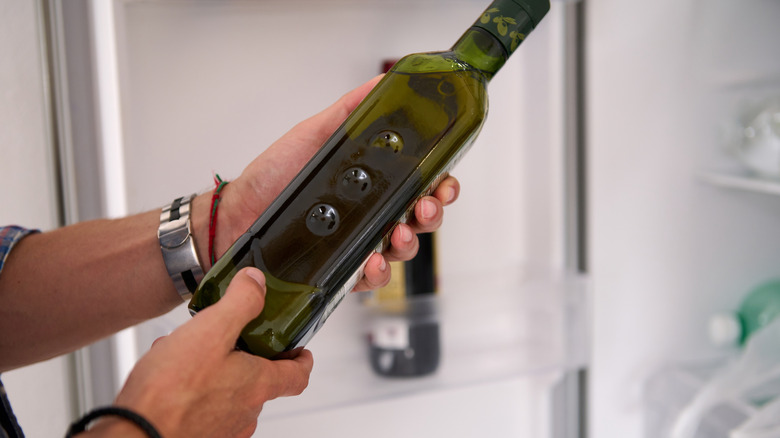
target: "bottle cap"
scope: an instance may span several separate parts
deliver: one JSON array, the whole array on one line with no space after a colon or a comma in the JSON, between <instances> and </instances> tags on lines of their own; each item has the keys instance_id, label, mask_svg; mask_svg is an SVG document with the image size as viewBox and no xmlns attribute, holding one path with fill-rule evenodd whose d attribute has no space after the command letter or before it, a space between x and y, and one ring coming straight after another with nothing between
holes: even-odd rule
<instances>
[{"instance_id":1,"label":"bottle cap","mask_svg":"<svg viewBox=\"0 0 780 438\"><path fill-rule=\"evenodd\" d=\"M742 335L742 328L739 320L736 315L728 313L720 313L712 316L709 323L709 336L713 344L719 347L737 346Z\"/></svg>"},{"instance_id":2,"label":"bottle cap","mask_svg":"<svg viewBox=\"0 0 780 438\"><path fill-rule=\"evenodd\" d=\"M505 50L507 55L511 55L545 15L549 9L549 0L494 0L479 19L475 22L473 26L484 30L491 34L495 39L499 41Z\"/></svg>"},{"instance_id":3,"label":"bottle cap","mask_svg":"<svg viewBox=\"0 0 780 438\"><path fill-rule=\"evenodd\" d=\"M550 9L550 0L512 0L527 12L533 23L535 28Z\"/></svg>"}]
</instances>

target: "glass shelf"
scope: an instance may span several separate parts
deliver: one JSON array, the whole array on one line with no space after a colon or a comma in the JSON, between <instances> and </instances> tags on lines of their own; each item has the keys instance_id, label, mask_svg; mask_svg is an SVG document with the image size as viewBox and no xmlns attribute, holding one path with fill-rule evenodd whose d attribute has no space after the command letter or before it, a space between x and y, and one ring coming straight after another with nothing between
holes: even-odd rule
<instances>
[{"instance_id":1,"label":"glass shelf","mask_svg":"<svg viewBox=\"0 0 780 438\"><path fill-rule=\"evenodd\" d=\"M428 376L403 378L380 376L371 367L367 333L376 311L365 304L366 293L355 293L348 295L307 347L313 352L315 364L308 387L301 396L277 399L264 404L263 419L279 419L368 402L507 381L518 378L538 378L539 382L586 365L589 348L589 294L587 277L548 270L501 266L490 272L441 275L436 306L440 328L441 356L438 369ZM168 333L191 318L183 305L171 313L137 326L138 353L144 353L156 338Z\"/></svg>"},{"instance_id":2,"label":"glass shelf","mask_svg":"<svg viewBox=\"0 0 780 438\"><path fill-rule=\"evenodd\" d=\"M780 195L780 180L761 177L746 171L736 170L718 170L716 171L702 171L697 175L701 180L716 186L774 195Z\"/></svg>"},{"instance_id":3,"label":"glass shelf","mask_svg":"<svg viewBox=\"0 0 780 438\"><path fill-rule=\"evenodd\" d=\"M477 278L470 276L442 278L438 303L438 316L441 333L441 360L437 371L428 376L404 378L380 376L373 371L369 361L369 347L366 333L373 314L359 294L348 296L309 345L315 357L315 365L308 388L301 396L274 400L265 405L262 416L267 419L283 417L361 403L511 379L520 376L538 376L542 378L584 365L588 349L587 338L587 281L577 276L505 272Z\"/></svg>"}]
</instances>

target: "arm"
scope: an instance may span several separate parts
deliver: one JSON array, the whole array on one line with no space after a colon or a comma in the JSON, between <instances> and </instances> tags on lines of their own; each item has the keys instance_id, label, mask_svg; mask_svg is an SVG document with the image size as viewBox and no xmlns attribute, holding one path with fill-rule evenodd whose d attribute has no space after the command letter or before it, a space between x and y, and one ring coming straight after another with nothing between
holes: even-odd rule
<instances>
[{"instance_id":1,"label":"arm","mask_svg":"<svg viewBox=\"0 0 780 438\"><path fill-rule=\"evenodd\" d=\"M6 370L62 354L144 320L164 313L181 302L165 269L156 236L156 229L159 218L155 211L121 219L85 222L49 232L31 235L18 242L8 257L0 277L0 324L0 370Z\"/></svg>"},{"instance_id":2,"label":"arm","mask_svg":"<svg viewBox=\"0 0 780 438\"><path fill-rule=\"evenodd\" d=\"M165 269L156 235L159 219L159 209L122 219L85 222L46 233L31 235L19 242L8 258L0 276L0 333L0 372L68 352L125 328L167 312L181 302ZM240 176L224 188L220 205L218 227L214 244L216 254L222 254L272 201L376 83L375 79L352 91L324 111L297 125L251 163ZM434 194L417 203L414 221L396 228L391 239L391 245L383 255L375 254L369 261L357 289L366 290L385 284L391 275L385 261L410 259L417 251L417 241L413 233L435 230L441 224L444 205L454 201L458 194L458 183L453 177L441 183ZM191 218L195 242L204 269L210 268L207 250L210 193L199 195L193 202Z\"/></svg>"}]
</instances>

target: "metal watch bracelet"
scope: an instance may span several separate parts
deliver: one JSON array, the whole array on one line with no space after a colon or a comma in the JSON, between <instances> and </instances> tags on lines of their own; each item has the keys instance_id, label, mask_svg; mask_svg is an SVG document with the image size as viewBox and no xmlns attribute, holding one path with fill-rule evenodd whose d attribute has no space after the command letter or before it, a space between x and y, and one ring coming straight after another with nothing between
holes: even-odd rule
<instances>
[{"instance_id":1,"label":"metal watch bracelet","mask_svg":"<svg viewBox=\"0 0 780 438\"><path fill-rule=\"evenodd\" d=\"M158 231L158 237L165 266L179 294L185 302L189 300L204 275L197 253L192 234L190 217L192 201L196 195L178 198L162 209Z\"/></svg>"}]
</instances>

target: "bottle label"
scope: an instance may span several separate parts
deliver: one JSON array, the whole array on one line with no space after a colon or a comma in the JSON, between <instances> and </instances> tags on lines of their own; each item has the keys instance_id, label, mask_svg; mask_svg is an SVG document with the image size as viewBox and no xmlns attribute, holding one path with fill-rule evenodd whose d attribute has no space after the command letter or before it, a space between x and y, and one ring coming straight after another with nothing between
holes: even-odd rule
<instances>
[{"instance_id":1,"label":"bottle label","mask_svg":"<svg viewBox=\"0 0 780 438\"><path fill-rule=\"evenodd\" d=\"M395 317L385 316L374 321L370 329L370 340L372 346L384 349L401 350L407 350L410 346L409 322L406 318L398 316Z\"/></svg>"},{"instance_id":2,"label":"bottle label","mask_svg":"<svg viewBox=\"0 0 780 438\"><path fill-rule=\"evenodd\" d=\"M506 50L508 55L513 53L526 37L534 28L534 25L528 13L520 6L513 1L509 0L503 1L495 1L474 24L473 27L478 27L488 32L498 40Z\"/></svg>"}]
</instances>

